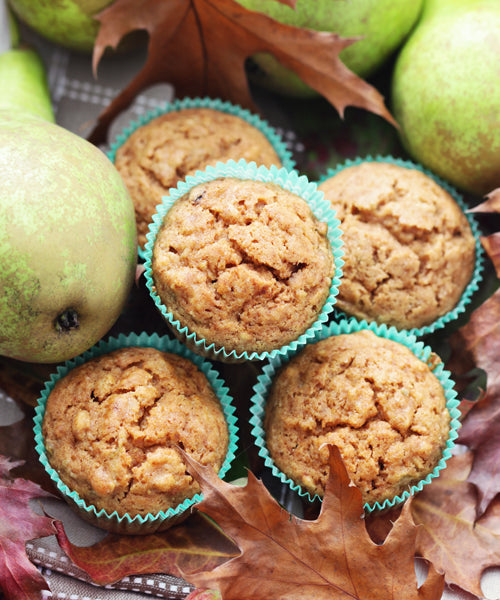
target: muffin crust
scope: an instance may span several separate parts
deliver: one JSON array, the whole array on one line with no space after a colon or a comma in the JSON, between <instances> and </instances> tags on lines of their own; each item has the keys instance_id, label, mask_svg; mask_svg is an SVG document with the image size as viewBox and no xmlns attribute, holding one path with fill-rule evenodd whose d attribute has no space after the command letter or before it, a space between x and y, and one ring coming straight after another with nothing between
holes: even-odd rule
<instances>
[{"instance_id":1,"label":"muffin crust","mask_svg":"<svg viewBox=\"0 0 500 600\"><path fill-rule=\"evenodd\" d=\"M186 194L177 200L167 213L158 233L153 250L152 271L157 293L166 307L179 321L208 342L239 352L268 351L286 344L300 336L316 319L328 296L334 272L334 261L327 235L327 225L316 218L305 200L274 183L226 177L196 185Z\"/></svg>"},{"instance_id":2,"label":"muffin crust","mask_svg":"<svg viewBox=\"0 0 500 600\"><path fill-rule=\"evenodd\" d=\"M340 219L345 247L345 261L337 304L340 309L360 319L393 325L401 329L411 329L428 325L454 308L472 277L475 261L475 241L469 224L463 212L452 196L431 178L418 170L381 162L365 162L342 170L319 185Z\"/></svg>"},{"instance_id":3,"label":"muffin crust","mask_svg":"<svg viewBox=\"0 0 500 600\"><path fill-rule=\"evenodd\" d=\"M442 386L427 364L420 360L404 345L377 336L367 329L359 332L334 336L307 346L279 371L272 385L267 403L264 424L267 448L277 467L311 494L323 495L328 475L328 444L336 445L339 449L351 480L359 488L366 503L381 502L403 492L431 472L439 462L449 434L450 418Z\"/></svg>"},{"instance_id":4,"label":"muffin crust","mask_svg":"<svg viewBox=\"0 0 500 600\"><path fill-rule=\"evenodd\" d=\"M118 514L143 515L168 510L199 492L199 486L187 472L176 444L199 462L210 465L218 472L225 458L228 445L228 429L220 402L205 376L192 362L175 354L161 352L153 348L130 347L117 350L79 365L57 382L48 398L42 429L48 460L66 485L99 510L103 508L110 514L116 510Z\"/></svg>"},{"instance_id":5,"label":"muffin crust","mask_svg":"<svg viewBox=\"0 0 500 600\"><path fill-rule=\"evenodd\" d=\"M267 166L281 166L281 162L271 143L259 129L238 116L209 108L187 108L164 114L139 127L116 152L115 165L121 174L134 202L139 246L144 247L149 226L156 207L169 190L185 177L216 163L242 159Z\"/></svg>"}]
</instances>

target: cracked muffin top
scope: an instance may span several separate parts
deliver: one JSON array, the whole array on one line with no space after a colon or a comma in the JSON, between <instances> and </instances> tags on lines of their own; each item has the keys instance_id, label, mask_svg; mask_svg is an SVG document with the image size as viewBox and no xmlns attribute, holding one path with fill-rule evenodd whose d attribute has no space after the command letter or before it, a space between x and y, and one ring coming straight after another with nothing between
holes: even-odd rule
<instances>
[{"instance_id":1,"label":"cracked muffin top","mask_svg":"<svg viewBox=\"0 0 500 600\"><path fill-rule=\"evenodd\" d=\"M154 514L176 506L200 491L199 485L187 472L177 446L204 465L211 465L218 472L223 464L228 448L228 428L221 404L205 375L191 361L175 354L144 347L126 347L92 359L73 369L56 384L48 397L42 430L48 460L65 484L88 503L111 514L115 509L120 516L126 513L132 516Z\"/></svg>"},{"instance_id":2,"label":"cracked muffin top","mask_svg":"<svg viewBox=\"0 0 500 600\"><path fill-rule=\"evenodd\" d=\"M327 235L328 225L317 219L305 200L275 183L225 177L196 185L175 201L166 214L155 240L151 265L155 288L165 307L177 319L209 344L238 352L265 352L281 347L298 338L316 320L328 297L334 272L334 259Z\"/></svg>"},{"instance_id":3,"label":"cracked muffin top","mask_svg":"<svg viewBox=\"0 0 500 600\"><path fill-rule=\"evenodd\" d=\"M449 435L450 417L443 388L429 365L422 361L401 343L380 337L367 329L354 333L333 336L307 346L279 370L272 384L266 406L264 425L267 448L277 467L305 490L323 497L328 474L328 443L338 447L351 480L360 489L365 503L382 502L402 493L434 470L442 456Z\"/></svg>"},{"instance_id":4,"label":"cracked muffin top","mask_svg":"<svg viewBox=\"0 0 500 600\"><path fill-rule=\"evenodd\" d=\"M393 325L400 329L412 329L428 325L455 308L472 276L475 262L475 240L470 226L462 210L451 195L430 177L418 170L382 162L366 162L343 169L318 185L337 212L343 234L345 261L337 302L338 308L360 319Z\"/></svg>"},{"instance_id":5,"label":"cracked muffin top","mask_svg":"<svg viewBox=\"0 0 500 600\"><path fill-rule=\"evenodd\" d=\"M173 111L155 118L136 129L116 152L115 165L122 176L134 202L139 246L143 248L155 208L172 187L185 177L216 163L242 159L268 167L272 165L281 166L281 162L271 142L258 128L242 118L216 109L199 107Z\"/></svg>"}]
</instances>

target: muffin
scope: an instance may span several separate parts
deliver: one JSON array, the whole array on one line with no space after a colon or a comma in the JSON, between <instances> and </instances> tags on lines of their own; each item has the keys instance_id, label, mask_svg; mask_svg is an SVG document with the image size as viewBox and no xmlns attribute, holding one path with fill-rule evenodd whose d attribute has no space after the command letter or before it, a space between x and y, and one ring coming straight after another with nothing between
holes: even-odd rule
<instances>
[{"instance_id":1,"label":"muffin","mask_svg":"<svg viewBox=\"0 0 500 600\"><path fill-rule=\"evenodd\" d=\"M144 248L149 225L156 208L171 187L175 187L178 181L197 171L221 161L244 159L268 166L273 165L282 166L282 161L290 162L289 154L284 148L276 134L263 122L240 108L212 102L205 105L193 102L167 107L167 111L142 124L131 133L116 150L114 162L130 193L135 207L139 248Z\"/></svg>"},{"instance_id":2,"label":"muffin","mask_svg":"<svg viewBox=\"0 0 500 600\"><path fill-rule=\"evenodd\" d=\"M318 186L335 210L340 221L345 247L345 262L337 303L339 309L357 318L395 326L399 329L416 330L431 325L455 308L461 300L468 285L473 280L476 263L476 240L468 219L452 194L429 175L416 168L382 160L361 162L340 169L324 179Z\"/></svg>"},{"instance_id":3,"label":"muffin","mask_svg":"<svg viewBox=\"0 0 500 600\"><path fill-rule=\"evenodd\" d=\"M92 358L73 368L55 382L48 396L42 423L42 433L46 458L64 485L97 511L129 518L167 512L200 492L199 484L188 474L177 445L203 465L210 465L219 473L228 452L229 434L223 407L206 375L188 358L152 347L121 347Z\"/></svg>"},{"instance_id":4,"label":"muffin","mask_svg":"<svg viewBox=\"0 0 500 600\"><path fill-rule=\"evenodd\" d=\"M172 322L186 328L210 345L238 355L269 352L298 339L318 318L325 307L336 271L335 261L328 235L328 224L317 218L305 199L276 182L225 176L205 180L192 186L173 203L164 216L152 246L151 272L155 291Z\"/></svg>"},{"instance_id":5,"label":"muffin","mask_svg":"<svg viewBox=\"0 0 500 600\"><path fill-rule=\"evenodd\" d=\"M266 449L275 466L311 497L323 497L328 475L328 443L338 447L351 480L360 489L365 505L381 507L409 494L411 489L434 472L442 460L450 438L451 416L444 387L428 362L418 358L410 348L398 341L379 335L367 328L331 335L305 347L272 375L264 408L263 433Z\"/></svg>"}]
</instances>

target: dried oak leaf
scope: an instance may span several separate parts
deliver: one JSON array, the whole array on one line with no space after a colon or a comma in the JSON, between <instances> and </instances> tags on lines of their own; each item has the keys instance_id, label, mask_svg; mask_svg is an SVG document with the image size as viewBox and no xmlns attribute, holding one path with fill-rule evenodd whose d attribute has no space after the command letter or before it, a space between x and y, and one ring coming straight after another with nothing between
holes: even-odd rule
<instances>
[{"instance_id":1,"label":"dried oak leaf","mask_svg":"<svg viewBox=\"0 0 500 600\"><path fill-rule=\"evenodd\" d=\"M488 236L481 237L481 242L484 248L491 259L494 266L497 277L500 278L500 232L496 232Z\"/></svg>"},{"instance_id":2,"label":"dried oak leaf","mask_svg":"<svg viewBox=\"0 0 500 600\"><path fill-rule=\"evenodd\" d=\"M186 596L185 600L222 600L220 593L216 590L195 589L187 596Z\"/></svg>"},{"instance_id":3,"label":"dried oak leaf","mask_svg":"<svg viewBox=\"0 0 500 600\"><path fill-rule=\"evenodd\" d=\"M42 597L43 590L49 590L45 580L26 554L25 543L30 540L55 534L54 520L48 517L39 515L32 511L29 505L29 500L40 497L53 497L31 481L20 478L12 479L9 472L21 463L0 455L0 588L8 600L34 600Z\"/></svg>"},{"instance_id":4,"label":"dried oak leaf","mask_svg":"<svg viewBox=\"0 0 500 600\"><path fill-rule=\"evenodd\" d=\"M481 242L492 262L496 272L497 277L500 277L500 231L487 236L480 237ZM468 209L468 212L477 213L500 213L500 188L497 188L485 196L486 200L472 208Z\"/></svg>"},{"instance_id":5,"label":"dried oak leaf","mask_svg":"<svg viewBox=\"0 0 500 600\"><path fill-rule=\"evenodd\" d=\"M454 353L466 357L473 365L486 373L486 391L469 411L464 419L459 433L458 442L464 444L474 451L474 459L469 480L478 486L479 498L478 512L483 513L490 502L500 491L500 363L498 359L498 349L500 345L500 289L497 289L492 295L473 311L468 322L450 337L450 345ZM483 238L483 244L491 259L496 271L500 272L500 252L496 250L490 253L489 246L484 244ZM497 233L488 237L491 247L497 247L500 239Z\"/></svg>"},{"instance_id":6,"label":"dried oak leaf","mask_svg":"<svg viewBox=\"0 0 500 600\"><path fill-rule=\"evenodd\" d=\"M209 519L202 515L195 513L182 523L164 532L142 536L130 536L110 534L93 546L79 547L70 542L61 526L57 526L57 538L60 546L77 566L85 571L96 584L103 585L112 584L126 576L162 572L178 577L183 570L195 571L201 569L211 569L237 554L237 548Z\"/></svg>"},{"instance_id":7,"label":"dried oak leaf","mask_svg":"<svg viewBox=\"0 0 500 600\"><path fill-rule=\"evenodd\" d=\"M317 519L308 521L292 516L275 501L262 483L249 471L247 485L243 488L222 482L209 467L203 467L184 454L188 468L200 484L204 498L198 506L199 510L209 515L239 547L240 554L209 572L183 573L184 578L197 587L220 591L224 600L256 600L272 598L331 600L339 599L380 600L441 599L444 584L443 577L437 574L431 566L428 577L421 587L417 588L414 563L416 529L411 518L410 503L406 504L384 543L378 546L368 537L363 518L363 506L360 490L352 486L337 448L330 446L330 474L321 511Z\"/></svg>"},{"instance_id":8,"label":"dried oak leaf","mask_svg":"<svg viewBox=\"0 0 500 600\"><path fill-rule=\"evenodd\" d=\"M459 432L458 442L467 446L474 451L474 460L469 480L477 485L479 493L479 512L484 512L488 504L500 490L500 363L498 359L498 350L500 346L500 288L472 313L469 322L455 333L451 339L451 346L471 355L476 366L484 370L487 376L486 392L469 411Z\"/></svg>"},{"instance_id":9,"label":"dried oak leaf","mask_svg":"<svg viewBox=\"0 0 500 600\"><path fill-rule=\"evenodd\" d=\"M468 452L451 458L439 477L421 491L412 501L412 512L415 523L419 526L417 536L417 553L432 563L437 570L444 573L447 584L453 584L479 597L483 596L480 584L482 574L487 567L500 566L500 499L493 501L484 515L477 519L477 488L467 479L472 461L472 453Z\"/></svg>"},{"instance_id":10,"label":"dried oak leaf","mask_svg":"<svg viewBox=\"0 0 500 600\"><path fill-rule=\"evenodd\" d=\"M118 0L95 17L101 22L93 53L94 74L106 47L115 48L125 35L136 30L146 30L149 35L147 63L126 88L120 93L100 116L88 139L94 143L103 143L110 121L129 105L139 92L155 83L167 82L174 85L177 96L203 96L218 97L257 111L251 96L245 70L245 59L259 52L270 52L283 65L293 71L306 83L329 101L342 116L346 106L355 106L380 115L395 126L395 121L385 106L383 97L375 88L357 76L343 64L338 55L346 47L355 42L359 38L342 38L336 34L294 27L280 23L264 14L246 9L234 0L142 0ZM294 6L295 1L273 0Z\"/></svg>"},{"instance_id":11,"label":"dried oak leaf","mask_svg":"<svg viewBox=\"0 0 500 600\"><path fill-rule=\"evenodd\" d=\"M472 208L468 209L468 212L475 212L484 213L495 212L500 213L500 188L498 188L486 195L486 201L479 204Z\"/></svg>"}]
</instances>

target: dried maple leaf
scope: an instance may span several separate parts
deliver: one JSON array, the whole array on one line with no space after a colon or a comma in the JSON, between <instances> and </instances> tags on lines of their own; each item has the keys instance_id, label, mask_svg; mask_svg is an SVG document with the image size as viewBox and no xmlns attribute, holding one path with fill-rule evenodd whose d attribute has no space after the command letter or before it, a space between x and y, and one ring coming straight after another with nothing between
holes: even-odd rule
<instances>
[{"instance_id":1,"label":"dried maple leaf","mask_svg":"<svg viewBox=\"0 0 500 600\"><path fill-rule=\"evenodd\" d=\"M29 506L29 500L40 497L53 497L33 482L18 478L12 480L9 476L10 470L21 463L0 455L0 588L8 600L34 600L42 597L43 590L49 590L46 581L26 555L25 543L30 540L55 534L54 520L48 517L39 515L33 512Z\"/></svg>"},{"instance_id":2,"label":"dried maple leaf","mask_svg":"<svg viewBox=\"0 0 500 600\"><path fill-rule=\"evenodd\" d=\"M425 487L412 502L412 512L415 523L419 525L417 537L417 552L432 563L437 570L445 573L446 582L457 586L477 596L482 597L481 584L481 575L488 567L500 566L500 499L491 503L486 513L478 520L477 515L477 491L475 485L467 480L472 460L472 452L450 458L447 468L430 485Z\"/></svg>"},{"instance_id":3,"label":"dried maple leaf","mask_svg":"<svg viewBox=\"0 0 500 600\"><path fill-rule=\"evenodd\" d=\"M363 518L363 505L360 491L351 485L338 449L330 447L330 474L321 511L317 519L308 521L292 516L279 506L259 480L249 471L247 487L241 488L221 481L210 468L203 467L184 454L189 469L200 483L204 498L197 507L214 519L227 535L231 536L240 548L241 554L208 572L182 574L185 578L197 587L219 590L224 600L256 600L272 598L331 600L339 599L380 600L441 599L444 582L431 566L428 577L421 587L417 588L414 563L416 529L412 521L409 501L404 507L383 545L376 545L367 534Z\"/></svg>"},{"instance_id":4,"label":"dried maple leaf","mask_svg":"<svg viewBox=\"0 0 500 600\"><path fill-rule=\"evenodd\" d=\"M376 89L350 71L338 57L339 53L359 38L342 38L336 34L294 27L283 24L261 13L248 10L233 0L142 0L118 0L96 16L101 24L94 48L93 61L94 73L107 46L116 48L120 40L131 31L142 29L149 33L148 55L144 67L100 116L97 124L89 138L94 143L103 143L108 126L113 118L128 106L140 91L155 83L168 82L174 85L177 96L205 96L218 97L256 111L250 92L245 70L245 59L259 52L270 52L282 64L293 71L306 83L327 99L342 116L346 106L356 106L378 114L394 125L395 121L385 106L383 97ZM295 2L283 2L292 6Z\"/></svg>"},{"instance_id":5,"label":"dried maple leaf","mask_svg":"<svg viewBox=\"0 0 500 600\"><path fill-rule=\"evenodd\" d=\"M211 569L237 554L237 548L211 521L202 515L195 513L182 523L164 532L143 536L108 535L100 542L92 546L79 547L70 542L61 526L57 527L57 538L60 546L78 567L82 568L99 586L114 583L126 576L132 575L162 572L177 576L184 570L195 571L201 569Z\"/></svg>"}]
</instances>

